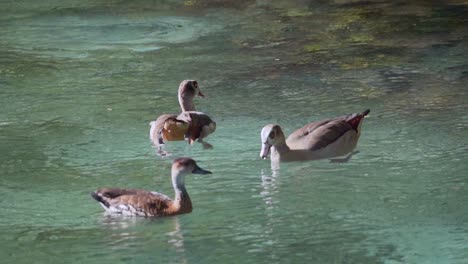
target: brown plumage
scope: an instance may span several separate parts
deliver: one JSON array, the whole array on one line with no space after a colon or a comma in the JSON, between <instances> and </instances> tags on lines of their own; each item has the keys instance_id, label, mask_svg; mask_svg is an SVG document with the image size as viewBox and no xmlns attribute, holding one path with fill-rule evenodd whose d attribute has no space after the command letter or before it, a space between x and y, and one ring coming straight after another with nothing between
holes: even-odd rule
<instances>
[{"instance_id":1,"label":"brown plumage","mask_svg":"<svg viewBox=\"0 0 468 264\"><path fill-rule=\"evenodd\" d=\"M197 138L199 142L202 143L205 148L211 148L212 146L208 143L203 141L203 139L216 130L216 123L207 115L201 112L191 111L186 111L188 112L183 112L177 116L177 120L179 120L187 123L189 126L185 136L189 141L191 145Z\"/></svg>"},{"instance_id":2,"label":"brown plumage","mask_svg":"<svg viewBox=\"0 0 468 264\"><path fill-rule=\"evenodd\" d=\"M168 208L171 208L173 201L167 196L157 193L150 192L145 190L137 189L102 188L100 188L91 194L93 198L101 203L106 210L112 207L118 207L113 211L121 211L125 215L152 216L159 216L167 213Z\"/></svg>"},{"instance_id":3,"label":"brown plumage","mask_svg":"<svg viewBox=\"0 0 468 264\"><path fill-rule=\"evenodd\" d=\"M150 123L151 127L150 132L150 138L154 146L160 146L169 141L178 141L187 140L190 144L197 140L206 148L211 148L211 145L203 141L203 139L215 131L216 125L209 116L201 112L196 112L193 100L195 96L205 97L204 96L199 89L198 84L195 80L183 80L179 86L178 97L179 102L182 112L180 115L164 114L160 116L154 121Z\"/></svg>"},{"instance_id":4,"label":"brown plumage","mask_svg":"<svg viewBox=\"0 0 468 264\"><path fill-rule=\"evenodd\" d=\"M187 158L174 159L171 171L172 181L175 194L174 200L165 195L160 193L137 189L107 188L101 188L90 194L94 199L100 203L107 213L120 215L153 217L154 216L165 216L188 213L192 212L192 205L191 200L185 188L184 179L186 174L192 173L199 174L211 174L211 172L201 169L193 159Z\"/></svg>"},{"instance_id":5,"label":"brown plumage","mask_svg":"<svg viewBox=\"0 0 468 264\"><path fill-rule=\"evenodd\" d=\"M158 143L154 145L162 145L166 141L180 141L185 139L185 135L189 128L189 123L181 120L178 120L176 115L166 114L162 114L164 115L159 116L156 121L151 122L151 127L150 136L152 140Z\"/></svg>"},{"instance_id":6,"label":"brown plumage","mask_svg":"<svg viewBox=\"0 0 468 264\"><path fill-rule=\"evenodd\" d=\"M299 160L307 160L316 159L337 157L345 155L351 152L356 146L361 133L360 128L363 119L371 110L367 110L363 112L320 121L311 123L295 131L286 139L281 129L278 125L268 125L263 128L261 133L262 141L262 146L261 157L266 158L270 152L270 148L273 148L272 156L272 160L288 161Z\"/></svg>"}]
</instances>

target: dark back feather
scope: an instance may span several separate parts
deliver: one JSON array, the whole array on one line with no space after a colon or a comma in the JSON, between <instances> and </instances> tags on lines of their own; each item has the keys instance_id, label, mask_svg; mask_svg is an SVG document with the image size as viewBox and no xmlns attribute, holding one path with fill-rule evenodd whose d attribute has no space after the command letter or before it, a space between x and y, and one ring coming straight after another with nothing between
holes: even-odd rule
<instances>
[{"instance_id":1,"label":"dark back feather","mask_svg":"<svg viewBox=\"0 0 468 264\"><path fill-rule=\"evenodd\" d=\"M189 111L185 111L187 112L183 112L177 116L177 119L180 120L184 121L190 124L188 132L190 139L194 140L199 138L200 136L201 130L203 126L208 126L212 123L214 123L214 121L207 115L201 112Z\"/></svg>"}]
</instances>

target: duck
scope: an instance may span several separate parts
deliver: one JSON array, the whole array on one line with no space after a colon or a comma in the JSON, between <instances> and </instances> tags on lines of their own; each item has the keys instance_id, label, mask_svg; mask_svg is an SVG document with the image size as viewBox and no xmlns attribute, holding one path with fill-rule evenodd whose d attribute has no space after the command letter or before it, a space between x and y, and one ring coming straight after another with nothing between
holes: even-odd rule
<instances>
[{"instance_id":1,"label":"duck","mask_svg":"<svg viewBox=\"0 0 468 264\"><path fill-rule=\"evenodd\" d=\"M266 159L270 153L271 162L279 162L298 161L326 159L344 156L350 154L344 161L348 161L357 145L361 132L361 127L365 116L369 114L370 110L368 109L360 113L355 113L347 115L319 121L308 124L303 127L296 130L286 138L280 126L276 124L269 124L263 127L261 131L261 136L262 146L260 156L262 159Z\"/></svg>"},{"instance_id":2,"label":"duck","mask_svg":"<svg viewBox=\"0 0 468 264\"><path fill-rule=\"evenodd\" d=\"M181 108L181 112L179 115L169 114L164 114L160 116L154 121L150 122L150 138L153 145L159 147L163 145L168 141L180 141L187 140L191 145L196 141L202 144L205 149L208 149L214 147L212 145L204 141L205 138L216 130L216 123L205 113L196 111L193 100L196 96L203 98L206 96L200 91L198 83L196 80L185 80L180 83L178 91L178 100Z\"/></svg>"},{"instance_id":3,"label":"duck","mask_svg":"<svg viewBox=\"0 0 468 264\"><path fill-rule=\"evenodd\" d=\"M100 188L91 193L92 198L96 200L104 209L107 214L114 215L133 216L154 217L169 216L190 213L193 208L191 200L185 187L185 175L190 174L211 174L211 172L203 169L198 166L195 160L184 157L173 160L171 170L172 183L175 195L174 199L160 193L141 189L104 188Z\"/></svg>"}]
</instances>

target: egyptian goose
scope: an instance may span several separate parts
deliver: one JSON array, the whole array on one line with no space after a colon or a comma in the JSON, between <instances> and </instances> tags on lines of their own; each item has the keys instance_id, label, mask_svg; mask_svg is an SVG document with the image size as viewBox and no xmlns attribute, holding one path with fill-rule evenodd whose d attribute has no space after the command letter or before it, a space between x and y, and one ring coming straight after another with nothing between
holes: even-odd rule
<instances>
[{"instance_id":1,"label":"egyptian goose","mask_svg":"<svg viewBox=\"0 0 468 264\"><path fill-rule=\"evenodd\" d=\"M105 210L109 214L131 216L141 216L150 217L167 216L188 213L192 212L192 203L184 185L185 175L190 173L199 174L211 174L211 172L200 168L193 159L187 158L178 158L173 161L171 171L172 183L176 197L173 200L164 194L140 189L101 188L90 194Z\"/></svg>"},{"instance_id":2,"label":"egyptian goose","mask_svg":"<svg viewBox=\"0 0 468 264\"><path fill-rule=\"evenodd\" d=\"M187 139L189 144L192 144L196 140L202 144L204 148L212 148L212 145L202 140L215 131L216 127L216 123L207 115L201 112L196 112L193 100L195 96L204 97L204 95L200 90L197 81L193 80L185 80L180 83L178 93L178 99L182 112L180 115L166 114L161 115L154 121L150 123L150 138L154 146L162 146L165 141L181 141Z\"/></svg>"},{"instance_id":3,"label":"egyptian goose","mask_svg":"<svg viewBox=\"0 0 468 264\"><path fill-rule=\"evenodd\" d=\"M363 119L371 110L367 110L361 113L357 113L311 123L295 131L286 139L284 134L279 125L270 124L265 126L261 132L262 147L260 157L266 159L271 149L271 161L293 161L310 160L330 158L343 156L352 152L356 146L360 136Z\"/></svg>"}]
</instances>

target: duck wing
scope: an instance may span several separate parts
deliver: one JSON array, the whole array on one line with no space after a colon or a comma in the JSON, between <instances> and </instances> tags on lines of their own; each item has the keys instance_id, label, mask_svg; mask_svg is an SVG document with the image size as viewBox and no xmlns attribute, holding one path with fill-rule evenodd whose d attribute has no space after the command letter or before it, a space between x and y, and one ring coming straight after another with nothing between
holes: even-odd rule
<instances>
[{"instance_id":1,"label":"duck wing","mask_svg":"<svg viewBox=\"0 0 468 264\"><path fill-rule=\"evenodd\" d=\"M163 215L166 210L170 207L173 202L168 196L155 192L138 189L105 188L101 188L90 194L92 197L101 204L104 209L109 213L126 215L145 216L154 216Z\"/></svg>"},{"instance_id":2,"label":"duck wing","mask_svg":"<svg viewBox=\"0 0 468 264\"><path fill-rule=\"evenodd\" d=\"M311 123L293 132L287 139L287 145L292 149L308 149L314 151L324 148L336 141L346 133L353 130L357 133L357 131L362 120L371 110L367 110L361 113L357 113L324 120Z\"/></svg>"},{"instance_id":3,"label":"duck wing","mask_svg":"<svg viewBox=\"0 0 468 264\"><path fill-rule=\"evenodd\" d=\"M150 137L154 145L160 145L164 144L164 141L169 141L184 140L184 135L187 131L189 127L188 123L184 121L177 119L177 115L167 114L163 114L156 119L156 121L151 122Z\"/></svg>"},{"instance_id":4,"label":"duck wing","mask_svg":"<svg viewBox=\"0 0 468 264\"><path fill-rule=\"evenodd\" d=\"M207 126L211 128L211 129L213 133L216 127L216 123L206 114L202 112L190 111L185 111L187 112L183 112L177 116L177 120L180 120L188 123L189 127L187 132L186 137L193 141L199 138L203 127Z\"/></svg>"},{"instance_id":5,"label":"duck wing","mask_svg":"<svg viewBox=\"0 0 468 264\"><path fill-rule=\"evenodd\" d=\"M353 128L350 125L342 120L327 120L312 123L305 126L295 131L288 137L286 141L288 146L292 149L306 149L314 151L325 147L331 144L347 132Z\"/></svg>"}]
</instances>

